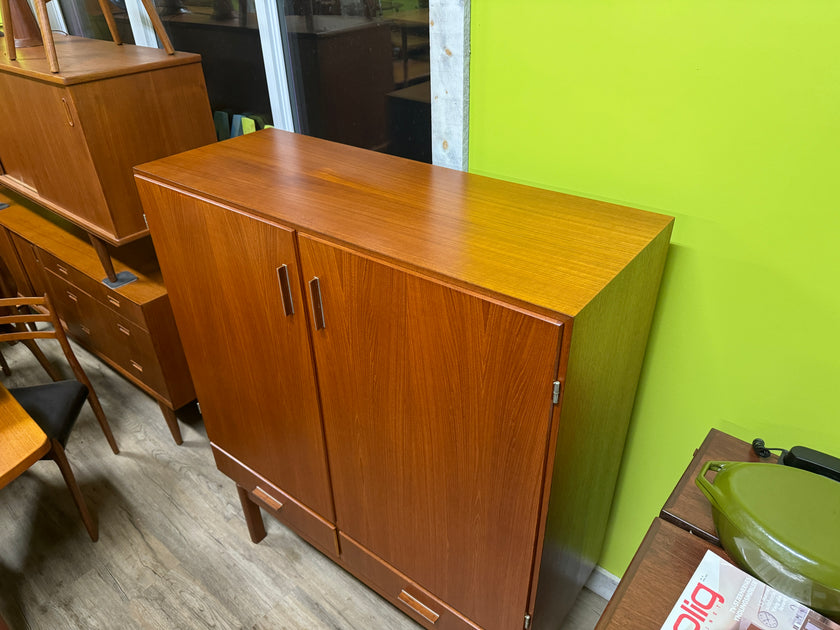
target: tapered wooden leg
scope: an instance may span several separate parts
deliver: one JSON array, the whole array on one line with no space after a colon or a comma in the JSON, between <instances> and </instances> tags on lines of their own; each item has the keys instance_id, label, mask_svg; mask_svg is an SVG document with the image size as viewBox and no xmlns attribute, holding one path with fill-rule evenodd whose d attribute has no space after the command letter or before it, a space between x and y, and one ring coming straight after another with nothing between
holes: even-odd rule
<instances>
[{"instance_id":1,"label":"tapered wooden leg","mask_svg":"<svg viewBox=\"0 0 840 630\"><path fill-rule=\"evenodd\" d=\"M111 9L109 0L98 0L100 8L108 26L112 38L115 44L121 45L122 41L118 31L116 23Z\"/></svg>"},{"instance_id":2,"label":"tapered wooden leg","mask_svg":"<svg viewBox=\"0 0 840 630\"><path fill-rule=\"evenodd\" d=\"M237 484L237 489L248 529L250 537L253 543L258 543L266 537L266 531L259 506L251 500L250 496L247 490Z\"/></svg>"},{"instance_id":3,"label":"tapered wooden leg","mask_svg":"<svg viewBox=\"0 0 840 630\"><path fill-rule=\"evenodd\" d=\"M175 411L159 401L159 406L174 440L177 445L181 445L183 442L182 436Z\"/></svg>"},{"instance_id":4,"label":"tapered wooden leg","mask_svg":"<svg viewBox=\"0 0 840 630\"><path fill-rule=\"evenodd\" d=\"M59 67L56 50L46 7L46 0L34 0L36 14L41 32L44 47L49 64L52 73L59 73Z\"/></svg>"},{"instance_id":5,"label":"tapered wooden leg","mask_svg":"<svg viewBox=\"0 0 840 630\"><path fill-rule=\"evenodd\" d=\"M57 440L53 439L51 441L52 448L50 455L57 464L66 483L90 537L93 542L98 541L98 527L87 507L62 446Z\"/></svg>"},{"instance_id":6,"label":"tapered wooden leg","mask_svg":"<svg viewBox=\"0 0 840 630\"><path fill-rule=\"evenodd\" d=\"M119 449L116 442L108 421L105 415L98 398L89 381L85 384L88 388L88 401L101 428L114 454L119 454Z\"/></svg>"},{"instance_id":7,"label":"tapered wooden leg","mask_svg":"<svg viewBox=\"0 0 840 630\"><path fill-rule=\"evenodd\" d=\"M9 0L0 0L0 14L2 14L4 34L4 46L6 54L9 60L14 61L16 57L15 41L14 36L13 21L11 15L11 9Z\"/></svg>"}]
</instances>

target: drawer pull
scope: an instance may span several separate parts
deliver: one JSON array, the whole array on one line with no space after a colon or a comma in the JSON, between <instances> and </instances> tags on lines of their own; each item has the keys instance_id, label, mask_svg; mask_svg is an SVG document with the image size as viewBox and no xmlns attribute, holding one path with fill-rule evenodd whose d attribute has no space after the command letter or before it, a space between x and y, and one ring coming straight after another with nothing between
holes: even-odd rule
<instances>
[{"instance_id":1,"label":"drawer pull","mask_svg":"<svg viewBox=\"0 0 840 630\"><path fill-rule=\"evenodd\" d=\"M78 302L78 298L72 293L68 291L67 290L66 294L69 299L74 302Z\"/></svg>"},{"instance_id":2,"label":"drawer pull","mask_svg":"<svg viewBox=\"0 0 840 630\"><path fill-rule=\"evenodd\" d=\"M130 362L131 366L141 373L143 372L143 367L139 364L133 360L128 361Z\"/></svg>"},{"instance_id":3,"label":"drawer pull","mask_svg":"<svg viewBox=\"0 0 840 630\"><path fill-rule=\"evenodd\" d=\"M309 282L309 286L312 304L314 324L315 324L315 330L320 330L325 328L325 323L320 285L320 281L318 277L313 277Z\"/></svg>"},{"instance_id":4,"label":"drawer pull","mask_svg":"<svg viewBox=\"0 0 840 630\"><path fill-rule=\"evenodd\" d=\"M80 323L80 327L83 332L88 335L90 334L90 329L84 325Z\"/></svg>"},{"instance_id":5,"label":"drawer pull","mask_svg":"<svg viewBox=\"0 0 840 630\"><path fill-rule=\"evenodd\" d=\"M109 295L108 294L107 298L109 302L113 305L117 307L120 307L120 301L113 297Z\"/></svg>"},{"instance_id":6,"label":"drawer pull","mask_svg":"<svg viewBox=\"0 0 840 630\"><path fill-rule=\"evenodd\" d=\"M65 98L61 98L61 102L63 103L68 124L70 127L74 127L74 121L70 107L69 103Z\"/></svg>"},{"instance_id":7,"label":"drawer pull","mask_svg":"<svg viewBox=\"0 0 840 630\"><path fill-rule=\"evenodd\" d=\"M64 275L68 275L68 270L64 267L58 264L57 263L56 267L58 271Z\"/></svg>"},{"instance_id":8,"label":"drawer pull","mask_svg":"<svg viewBox=\"0 0 840 630\"><path fill-rule=\"evenodd\" d=\"M440 615L423 604L404 590L399 593L398 599L417 613L433 624L436 622Z\"/></svg>"},{"instance_id":9,"label":"drawer pull","mask_svg":"<svg viewBox=\"0 0 840 630\"><path fill-rule=\"evenodd\" d=\"M281 294L285 315L290 316L294 314L294 309L287 265L285 264L277 268L278 278L281 290Z\"/></svg>"},{"instance_id":10,"label":"drawer pull","mask_svg":"<svg viewBox=\"0 0 840 630\"><path fill-rule=\"evenodd\" d=\"M278 511L283 507L283 503L277 500L268 494L261 488L258 485L252 492L252 494L273 509L273 510Z\"/></svg>"},{"instance_id":11,"label":"drawer pull","mask_svg":"<svg viewBox=\"0 0 840 630\"><path fill-rule=\"evenodd\" d=\"M130 330L120 324L116 324L120 332L127 336L130 336L131 334Z\"/></svg>"}]
</instances>

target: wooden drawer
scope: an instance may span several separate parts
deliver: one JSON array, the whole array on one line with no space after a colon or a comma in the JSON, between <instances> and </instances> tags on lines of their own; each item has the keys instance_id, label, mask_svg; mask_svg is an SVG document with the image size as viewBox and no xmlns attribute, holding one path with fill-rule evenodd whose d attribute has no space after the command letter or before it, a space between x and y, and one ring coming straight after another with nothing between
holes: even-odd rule
<instances>
[{"instance_id":1,"label":"wooden drawer","mask_svg":"<svg viewBox=\"0 0 840 630\"><path fill-rule=\"evenodd\" d=\"M149 333L105 306L84 291L50 271L48 274L54 300L59 314L66 323L70 335L88 349L101 356L153 390L163 395L167 394L166 384Z\"/></svg>"},{"instance_id":2,"label":"wooden drawer","mask_svg":"<svg viewBox=\"0 0 840 630\"><path fill-rule=\"evenodd\" d=\"M338 540L335 526L300 503L216 445L211 443L214 456L219 469L251 494L252 498L270 514L293 530L323 553L335 561L339 558Z\"/></svg>"},{"instance_id":3,"label":"wooden drawer","mask_svg":"<svg viewBox=\"0 0 840 630\"><path fill-rule=\"evenodd\" d=\"M141 307L103 284L100 279L94 279L62 261L43 249L38 248L38 255L44 267L59 277L81 289L100 302L144 329L148 327Z\"/></svg>"},{"instance_id":4,"label":"wooden drawer","mask_svg":"<svg viewBox=\"0 0 840 630\"><path fill-rule=\"evenodd\" d=\"M478 630L479 626L474 624L350 538L340 531L341 562L351 573L357 576L410 617L425 627L444 630Z\"/></svg>"}]
</instances>

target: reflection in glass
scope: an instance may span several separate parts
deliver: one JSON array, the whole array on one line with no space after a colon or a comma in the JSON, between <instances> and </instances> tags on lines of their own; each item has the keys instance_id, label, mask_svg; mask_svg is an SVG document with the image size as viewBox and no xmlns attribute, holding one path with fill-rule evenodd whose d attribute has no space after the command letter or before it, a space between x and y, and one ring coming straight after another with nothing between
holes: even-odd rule
<instances>
[{"instance_id":1,"label":"reflection in glass","mask_svg":"<svg viewBox=\"0 0 840 630\"><path fill-rule=\"evenodd\" d=\"M97 0L61 0L61 9L70 35L110 41L112 40L107 24L99 6ZM128 17L125 0L109 0L121 39L124 43L131 44L135 43Z\"/></svg>"},{"instance_id":2,"label":"reflection in glass","mask_svg":"<svg viewBox=\"0 0 840 630\"><path fill-rule=\"evenodd\" d=\"M431 124L430 107L428 2L409 0L388 2L376 0L278 0L286 22L281 25L290 71L296 127L301 133L369 149L387 152L431 163Z\"/></svg>"},{"instance_id":3,"label":"reflection in glass","mask_svg":"<svg viewBox=\"0 0 840 630\"><path fill-rule=\"evenodd\" d=\"M217 132L221 140L228 136L219 131L221 119L231 126L235 116L243 116L252 121L256 130L267 124L272 124L270 103L254 0L157 0L158 12L175 49L180 51L197 53L201 55L210 104L217 122Z\"/></svg>"}]
</instances>

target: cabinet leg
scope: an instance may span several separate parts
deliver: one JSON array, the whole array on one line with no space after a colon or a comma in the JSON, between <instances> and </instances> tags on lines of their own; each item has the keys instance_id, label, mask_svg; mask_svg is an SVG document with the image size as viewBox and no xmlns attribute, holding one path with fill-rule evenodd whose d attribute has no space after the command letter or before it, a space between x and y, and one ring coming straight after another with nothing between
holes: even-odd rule
<instances>
[{"instance_id":1,"label":"cabinet leg","mask_svg":"<svg viewBox=\"0 0 840 630\"><path fill-rule=\"evenodd\" d=\"M159 402L159 406L168 426L174 441L177 445L181 445L183 441L177 418L174 410Z\"/></svg>"},{"instance_id":2,"label":"cabinet leg","mask_svg":"<svg viewBox=\"0 0 840 630\"><path fill-rule=\"evenodd\" d=\"M266 532L259 506L251 500L250 496L247 490L237 484L237 489L251 540L256 544L266 537Z\"/></svg>"},{"instance_id":3,"label":"cabinet leg","mask_svg":"<svg viewBox=\"0 0 840 630\"><path fill-rule=\"evenodd\" d=\"M108 287L115 289L138 279L136 275L128 271L116 272L105 242L92 234L89 234L89 239L97 254L106 276L102 281Z\"/></svg>"}]
</instances>

